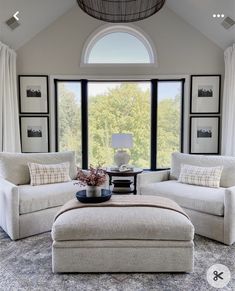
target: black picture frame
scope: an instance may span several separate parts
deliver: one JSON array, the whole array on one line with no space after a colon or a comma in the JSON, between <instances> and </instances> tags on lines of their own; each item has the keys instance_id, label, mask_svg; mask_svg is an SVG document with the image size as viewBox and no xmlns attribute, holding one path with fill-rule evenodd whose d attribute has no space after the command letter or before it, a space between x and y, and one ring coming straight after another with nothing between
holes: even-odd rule
<instances>
[{"instance_id":1,"label":"black picture frame","mask_svg":"<svg viewBox=\"0 0 235 291\"><path fill-rule=\"evenodd\" d=\"M190 118L189 139L189 152L190 154L211 155L219 155L220 153L220 116L191 116ZM203 151L203 148L201 151L193 150L194 145L192 141L192 140L194 136L194 139L196 134L198 136L196 137L199 143L201 140L201 147L202 147L204 143L205 145L207 141L206 139L212 138L210 142L212 147L213 140L213 135L215 135L214 141L215 145L215 150L210 151L208 150ZM212 124L208 125L207 126L205 121L203 127L205 128L199 128L203 126L199 123L197 126L197 134L193 128L194 124L193 123L196 119L200 120L205 119L203 120L208 119L208 121L214 119L215 122L216 120L216 129L212 130Z\"/></svg>"},{"instance_id":2,"label":"black picture frame","mask_svg":"<svg viewBox=\"0 0 235 291\"><path fill-rule=\"evenodd\" d=\"M19 114L49 114L49 84L48 75L18 75L19 101ZM28 94L32 94L31 96ZM28 85L27 83L28 80Z\"/></svg>"},{"instance_id":3,"label":"black picture frame","mask_svg":"<svg viewBox=\"0 0 235 291\"><path fill-rule=\"evenodd\" d=\"M19 120L20 126L21 145L22 153L45 153L50 152L50 133L49 120L49 116L35 116L30 115L26 116L20 116ZM41 128L39 130L39 123L38 123L31 125L31 126L36 128L36 132L33 133L29 132L29 126L28 126L26 130L25 125L26 126L23 121L28 119L28 121L30 117L33 120L40 119L45 120L44 129L45 131L46 129L46 135L43 137L43 132ZM37 139L41 138L41 142L44 137L44 144L44 148L41 147L42 150L37 150L40 147L37 144L40 140ZM31 144L32 148L34 144L36 150L25 150L30 147ZM27 137L26 135L26 131L27 129ZM28 136L31 134L33 136ZM36 143L37 146L35 146Z\"/></svg>"},{"instance_id":4,"label":"black picture frame","mask_svg":"<svg viewBox=\"0 0 235 291\"><path fill-rule=\"evenodd\" d=\"M221 100L221 75L191 75L190 82L190 114L220 114ZM199 109L195 110L196 104ZM209 109L212 108L212 110ZM201 81L201 86L200 84Z\"/></svg>"}]
</instances>

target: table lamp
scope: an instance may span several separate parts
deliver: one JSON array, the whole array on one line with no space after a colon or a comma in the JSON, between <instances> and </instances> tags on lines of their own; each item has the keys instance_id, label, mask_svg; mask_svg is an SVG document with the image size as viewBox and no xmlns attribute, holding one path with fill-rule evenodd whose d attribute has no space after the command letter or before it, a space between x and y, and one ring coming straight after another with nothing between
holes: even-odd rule
<instances>
[{"instance_id":1,"label":"table lamp","mask_svg":"<svg viewBox=\"0 0 235 291\"><path fill-rule=\"evenodd\" d=\"M125 149L128 148L132 148L133 144L133 139L132 134L116 133L118 134L112 134L112 147L116 149L118 149L115 154L114 157L114 161L118 167L119 167L124 164L128 164L129 160L130 160L130 156Z\"/></svg>"}]
</instances>

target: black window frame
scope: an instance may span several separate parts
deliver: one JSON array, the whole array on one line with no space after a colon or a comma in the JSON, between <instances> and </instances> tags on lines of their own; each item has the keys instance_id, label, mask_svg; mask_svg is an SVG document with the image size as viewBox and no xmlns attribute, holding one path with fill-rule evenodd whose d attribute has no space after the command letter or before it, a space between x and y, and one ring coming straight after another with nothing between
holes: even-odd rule
<instances>
[{"instance_id":1,"label":"black window frame","mask_svg":"<svg viewBox=\"0 0 235 291\"><path fill-rule=\"evenodd\" d=\"M156 118L154 115L152 122L153 132L154 130L153 134L156 134L156 136L152 136L156 139L152 139L151 144L155 141L154 147L155 147L151 153L151 158L153 156L152 155L156 155L156 160L153 160L151 165L151 170L153 171L166 170L171 168L157 168L157 152L158 154L157 147L157 142L158 118L157 113L158 115L158 90L157 92L158 86L158 82L181 82L181 106L180 127L180 152L184 152L184 105L185 85L185 78L178 78L180 79L174 78L176 79L172 78L167 79L153 79L157 82L153 85L156 86L155 92L156 93L152 92L152 101L154 98L154 93L156 97L156 107L155 112L152 112L152 115L156 114ZM155 124L156 128L155 130L154 126ZM153 163L154 161L155 163L154 165Z\"/></svg>"},{"instance_id":2,"label":"black window frame","mask_svg":"<svg viewBox=\"0 0 235 291\"><path fill-rule=\"evenodd\" d=\"M158 124L157 126L158 118L158 82L181 82L181 118L180 122L181 126L180 135L180 151L183 152L184 144L184 105L185 83L185 78L171 78L169 79L160 79L138 80L119 79L111 80L101 79L97 80L93 79L92 80L86 79L54 79L55 97L55 149L58 153L59 149L58 132L58 83L63 82L81 82L81 133L82 141L81 139L82 149L82 168L87 170L88 166L88 83L92 82L101 82L105 83L112 82L151 82L151 99L150 118L151 122L150 127L150 168L145 170L158 171L170 168L157 168L157 134Z\"/></svg>"}]
</instances>

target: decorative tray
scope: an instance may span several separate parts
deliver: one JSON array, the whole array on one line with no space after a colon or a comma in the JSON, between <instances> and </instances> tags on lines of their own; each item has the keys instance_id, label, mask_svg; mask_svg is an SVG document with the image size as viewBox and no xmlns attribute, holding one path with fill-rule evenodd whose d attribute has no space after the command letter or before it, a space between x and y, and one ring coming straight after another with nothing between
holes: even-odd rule
<instances>
[{"instance_id":1,"label":"decorative tray","mask_svg":"<svg viewBox=\"0 0 235 291\"><path fill-rule=\"evenodd\" d=\"M76 195L76 197L80 202L85 203L101 203L107 201L111 198L112 194L113 193L109 190L105 189L101 189L101 196L97 197L87 197L86 194L86 190L82 190L77 192Z\"/></svg>"}]
</instances>

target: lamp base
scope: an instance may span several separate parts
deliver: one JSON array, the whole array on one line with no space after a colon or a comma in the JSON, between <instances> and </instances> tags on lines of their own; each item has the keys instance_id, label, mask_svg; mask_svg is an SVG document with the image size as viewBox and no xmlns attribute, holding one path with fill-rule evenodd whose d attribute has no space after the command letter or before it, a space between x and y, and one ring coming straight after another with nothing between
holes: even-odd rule
<instances>
[{"instance_id":1,"label":"lamp base","mask_svg":"<svg viewBox=\"0 0 235 291\"><path fill-rule=\"evenodd\" d=\"M119 167L124 164L128 164L128 163L130 159L130 155L124 150L119 150L115 153L114 157L114 161L118 167Z\"/></svg>"}]
</instances>

